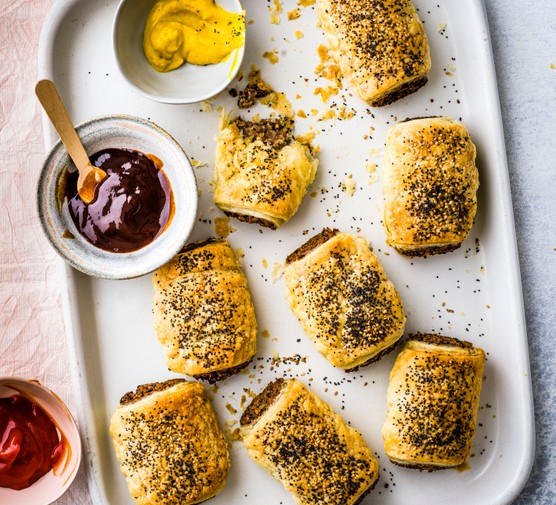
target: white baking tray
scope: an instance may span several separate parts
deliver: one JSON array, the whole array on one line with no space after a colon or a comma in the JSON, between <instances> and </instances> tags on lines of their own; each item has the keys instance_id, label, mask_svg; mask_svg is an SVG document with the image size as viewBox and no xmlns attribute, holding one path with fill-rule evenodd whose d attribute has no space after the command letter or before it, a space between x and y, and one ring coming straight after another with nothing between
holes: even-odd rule
<instances>
[{"instance_id":1,"label":"white baking tray","mask_svg":"<svg viewBox=\"0 0 556 505\"><path fill-rule=\"evenodd\" d=\"M481 1L414 0L430 41L433 66L427 86L392 106L371 110L345 89L325 104L314 90L332 84L313 73L319 61L316 48L326 41L317 27L314 6L300 7L301 17L288 22L287 12L298 6L293 0L284 2L280 24L270 24L269 2L246 0L248 24L246 57L241 70L245 76L253 64L261 68L263 77L277 90L285 92L296 110L304 110L309 117L296 120L297 132L318 131L315 141L321 148L319 173L298 214L279 230L273 231L231 220L230 243L244 252L243 264L253 296L259 327L259 351L249 370L209 390L222 427L233 431L250 394L259 392L272 378L300 377L362 434L379 459L381 479L363 504L462 505L510 504L527 480L534 454L533 412L526 333L503 134L486 17ZM384 418L387 380L396 352L353 374L335 369L316 352L285 303L283 281L275 275L286 256L326 225L366 236L402 297L408 318L407 331L432 331L468 340L488 352L474 452L465 470L423 473L390 465L383 451L380 431ZM64 267L65 317L79 402L79 417L85 444L91 495L96 505L132 505L114 456L108 432L109 419L121 396L139 384L171 377L153 330L150 277L121 281L97 280ZM150 119L169 131L192 158L208 165L195 169L201 192L199 214L192 240L215 235L214 218L222 216L211 200L214 143L221 106L233 111L235 102L226 91L208 103L183 106L156 104L129 90L118 73L111 46L111 29L116 0L57 0L46 19L39 47L40 76L55 80L76 124L103 114L126 113ZM464 122L477 146L480 181L478 218L469 238L457 252L425 259L407 259L386 246L382 223L381 164L386 129L398 120L422 115L447 115ZM240 442L232 442L232 468L225 490L210 502L214 504L280 505L293 502L283 488L249 459ZM331 108L345 106L356 115L346 120L316 120ZM353 196L342 189L342 183L351 176L357 186ZM45 138L47 150L57 138L46 121ZM273 65L262 53L276 50L279 61ZM287 361L296 354L303 358L299 364ZM365 169L374 162L378 168L374 174ZM246 83L235 80L233 87L240 88Z\"/></svg>"}]
</instances>

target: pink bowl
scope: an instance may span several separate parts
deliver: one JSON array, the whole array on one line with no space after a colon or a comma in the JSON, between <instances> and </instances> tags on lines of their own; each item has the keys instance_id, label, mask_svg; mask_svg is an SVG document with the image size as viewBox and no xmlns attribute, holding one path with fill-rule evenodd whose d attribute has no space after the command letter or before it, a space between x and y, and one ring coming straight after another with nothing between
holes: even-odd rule
<instances>
[{"instance_id":1,"label":"pink bowl","mask_svg":"<svg viewBox=\"0 0 556 505\"><path fill-rule=\"evenodd\" d=\"M0 398L20 394L30 399L39 405L53 420L61 435L67 442L68 449L60 464L29 487L21 490L15 490L8 488L0 487L0 504L19 505L48 505L55 501L69 488L77 473L80 465L82 449L80 437L75 421L64 403L51 391L37 381L13 377L0 377Z\"/></svg>"}]
</instances>

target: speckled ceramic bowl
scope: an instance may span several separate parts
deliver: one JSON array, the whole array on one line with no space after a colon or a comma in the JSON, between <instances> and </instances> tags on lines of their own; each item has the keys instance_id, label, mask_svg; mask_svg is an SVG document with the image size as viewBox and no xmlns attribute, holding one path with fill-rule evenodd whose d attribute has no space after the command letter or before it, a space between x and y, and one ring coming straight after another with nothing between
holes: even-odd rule
<instances>
[{"instance_id":1,"label":"speckled ceramic bowl","mask_svg":"<svg viewBox=\"0 0 556 505\"><path fill-rule=\"evenodd\" d=\"M65 493L76 476L80 465L82 450L80 437L75 421L67 408L58 396L37 381L13 377L0 377L0 398L8 397L18 394L26 397L39 405L49 416L56 426L65 445L66 449L63 457L55 468L27 488L20 490L0 487L0 503L12 505L47 505L52 503Z\"/></svg>"},{"instance_id":2,"label":"speckled ceramic bowl","mask_svg":"<svg viewBox=\"0 0 556 505\"><path fill-rule=\"evenodd\" d=\"M173 194L175 211L164 231L151 243L141 249L127 253L109 252L96 247L86 240L75 227L63 197L62 185L66 171L75 169L64 146L60 141L53 147L44 164L39 178L37 203L40 220L47 237L54 248L71 266L91 276L113 279L123 279L137 277L151 272L171 259L182 247L191 233L196 216L198 199L196 182L190 162L180 145L166 132L153 123L136 117L119 115L96 118L80 125L76 129L87 153L92 154L106 148L126 148L157 156L163 163L162 169L169 181Z\"/></svg>"},{"instance_id":3,"label":"speckled ceramic bowl","mask_svg":"<svg viewBox=\"0 0 556 505\"><path fill-rule=\"evenodd\" d=\"M227 87L237 74L243 59L246 44L233 52L227 60L219 64L202 66L186 64L175 70L163 73L158 72L151 67L143 53L143 31L148 14L157 0L122 0L117 9L113 27L113 46L118 67L125 81L135 90L142 95L156 101L167 103L182 104L198 102L214 96ZM229 11L238 13L243 11L239 0L217 0L218 4Z\"/></svg>"}]
</instances>

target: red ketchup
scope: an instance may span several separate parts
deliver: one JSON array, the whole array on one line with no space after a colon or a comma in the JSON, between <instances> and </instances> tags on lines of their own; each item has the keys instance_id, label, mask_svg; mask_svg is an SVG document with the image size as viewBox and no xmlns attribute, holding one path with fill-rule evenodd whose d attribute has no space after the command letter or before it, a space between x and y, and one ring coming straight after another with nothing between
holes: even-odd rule
<instances>
[{"instance_id":1,"label":"red ketchup","mask_svg":"<svg viewBox=\"0 0 556 505\"><path fill-rule=\"evenodd\" d=\"M6 487L16 490L20 490L30 486L56 466L59 460L65 453L64 443L54 423L47 413L36 403L21 395L17 394L10 397L0 398L0 487Z\"/></svg>"}]
</instances>

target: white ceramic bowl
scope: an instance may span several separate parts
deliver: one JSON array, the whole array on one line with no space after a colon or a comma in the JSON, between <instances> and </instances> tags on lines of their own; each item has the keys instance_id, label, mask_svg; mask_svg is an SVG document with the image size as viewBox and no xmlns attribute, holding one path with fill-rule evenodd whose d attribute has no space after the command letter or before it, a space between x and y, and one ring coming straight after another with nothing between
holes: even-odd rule
<instances>
[{"instance_id":1,"label":"white ceramic bowl","mask_svg":"<svg viewBox=\"0 0 556 505\"><path fill-rule=\"evenodd\" d=\"M96 118L80 125L76 129L89 156L105 148L126 148L157 156L163 163L162 170L167 177L173 193L175 211L171 220L164 230L153 242L138 250L127 253L116 253L103 250L93 245L84 238L76 228L69 214L68 207L59 193L64 172L75 169L61 140L54 146L44 163L39 179L37 201L39 217L44 231L54 249L73 267L89 275L109 279L123 279L137 277L151 272L174 257L186 242L193 228L196 216L198 199L196 182L192 167L183 149L167 132L151 122L131 116L119 115Z\"/></svg>"},{"instance_id":2,"label":"white ceramic bowl","mask_svg":"<svg viewBox=\"0 0 556 505\"><path fill-rule=\"evenodd\" d=\"M37 381L13 377L0 377L0 397L9 397L19 393L38 404L50 416L67 445L69 449L65 451L65 456L57 468L52 470L26 489L18 490L0 487L0 503L12 505L48 505L58 499L69 487L77 474L80 465L82 450L80 437L75 421L64 403L51 391Z\"/></svg>"},{"instance_id":3,"label":"white ceramic bowl","mask_svg":"<svg viewBox=\"0 0 556 505\"><path fill-rule=\"evenodd\" d=\"M163 73L158 72L151 67L144 54L142 42L144 28L147 16L156 0L122 0L117 9L113 27L113 43L116 61L122 76L132 88L142 95L156 101L177 104L195 103L214 96L227 87L237 74L241 65L245 49L245 44L240 48L235 50L224 63L203 66L186 64L177 69ZM229 11L238 13L243 11L239 0L217 0L218 4Z\"/></svg>"}]
</instances>

